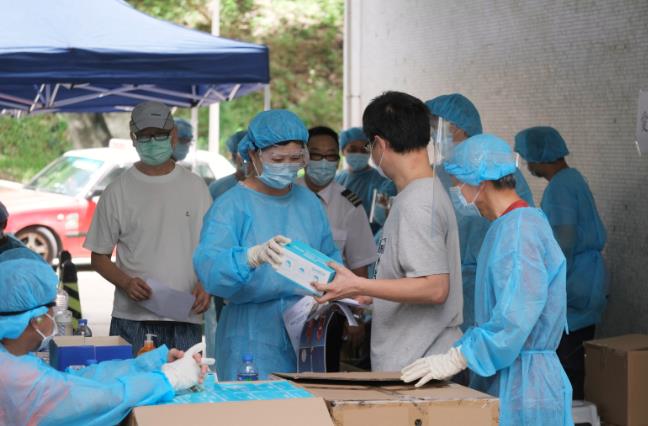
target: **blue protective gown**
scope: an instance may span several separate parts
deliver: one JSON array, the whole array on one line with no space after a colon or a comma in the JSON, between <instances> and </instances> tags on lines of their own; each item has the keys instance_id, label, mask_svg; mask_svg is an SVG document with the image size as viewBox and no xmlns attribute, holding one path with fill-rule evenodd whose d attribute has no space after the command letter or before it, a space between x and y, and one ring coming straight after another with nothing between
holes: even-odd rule
<instances>
[{"instance_id":1,"label":"blue protective gown","mask_svg":"<svg viewBox=\"0 0 648 426\"><path fill-rule=\"evenodd\" d=\"M478 259L476 286L476 327L469 328L458 343L472 373L471 386L500 398L500 426L539 425L573 425L571 414L571 386L555 351L566 326L566 260L553 236L548 222L541 210L533 208L519 208L495 220L486 234Z\"/></svg>"},{"instance_id":2,"label":"blue protective gown","mask_svg":"<svg viewBox=\"0 0 648 426\"><path fill-rule=\"evenodd\" d=\"M236 185L238 181L233 173L217 180L213 182L209 185L209 191L213 201L214 200L227 191Z\"/></svg>"},{"instance_id":3,"label":"blue protective gown","mask_svg":"<svg viewBox=\"0 0 648 426\"><path fill-rule=\"evenodd\" d=\"M194 268L205 289L211 294L222 297L228 301L222 312L216 332L216 354L218 377L222 380L235 380L242 356L247 353L252 354L261 379L265 379L271 372L296 372L295 352L285 329L282 314L300 298L297 286L280 275L267 263L253 270L248 265L247 252L250 247L267 241L278 234L303 242L341 263L342 259L333 239L326 214L319 199L308 189L299 185L293 185L289 193L282 196L272 196L260 193L240 184L231 189L216 200L205 216L199 245L194 254Z\"/></svg>"},{"instance_id":4,"label":"blue protective gown","mask_svg":"<svg viewBox=\"0 0 648 426\"><path fill-rule=\"evenodd\" d=\"M216 301L211 297L208 308L204 314L204 323L205 333L206 353L208 357L216 357L215 346L216 348L215 338L217 323ZM212 200L216 200L221 195L236 185L238 181L233 173L215 181L209 185L209 189Z\"/></svg>"},{"instance_id":5,"label":"blue protective gown","mask_svg":"<svg viewBox=\"0 0 648 426\"><path fill-rule=\"evenodd\" d=\"M607 238L606 230L599 216L593 196L585 179L576 169L568 168L560 171L553 177L546 188L540 205L547 216L555 237L562 249L567 261L567 316L570 330L575 331L599 322L606 306L607 288L607 273L601 252L605 245Z\"/></svg>"},{"instance_id":6,"label":"blue protective gown","mask_svg":"<svg viewBox=\"0 0 648 426\"><path fill-rule=\"evenodd\" d=\"M168 349L164 346L131 360L108 361L71 373L65 373L56 370L34 355L13 356L0 344L0 425L81 425L85 426L102 425L115 425L125 418L133 407L141 405L150 405L171 400L175 394L171 385L161 371L162 365L167 362Z\"/></svg>"},{"instance_id":7,"label":"blue protective gown","mask_svg":"<svg viewBox=\"0 0 648 426\"><path fill-rule=\"evenodd\" d=\"M348 170L344 170L338 173L335 178L338 183L355 193L361 200L368 218L370 213L373 196L373 190L377 189L382 192L392 196L396 195L396 188L392 181L382 176L374 167L369 167L361 172L353 172Z\"/></svg>"},{"instance_id":8,"label":"blue protective gown","mask_svg":"<svg viewBox=\"0 0 648 426\"><path fill-rule=\"evenodd\" d=\"M475 277L477 265L477 258L485 236L491 224L486 218L480 217L467 217L455 211L459 230L460 248L461 255L463 295L464 299L463 316L464 321L461 327L463 332L475 324ZM516 185L516 193L531 207L535 206L532 193L522 173L517 169L515 173ZM442 167L436 168L438 176L449 195L449 189L453 184L448 173Z\"/></svg>"}]
</instances>

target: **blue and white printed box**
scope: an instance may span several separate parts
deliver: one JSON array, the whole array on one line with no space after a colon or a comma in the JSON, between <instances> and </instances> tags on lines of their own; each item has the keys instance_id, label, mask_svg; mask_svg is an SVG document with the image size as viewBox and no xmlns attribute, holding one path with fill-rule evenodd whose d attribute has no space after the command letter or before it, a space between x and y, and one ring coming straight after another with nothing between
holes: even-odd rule
<instances>
[{"instance_id":1,"label":"blue and white printed box","mask_svg":"<svg viewBox=\"0 0 648 426\"><path fill-rule=\"evenodd\" d=\"M327 283L332 281L335 275L335 271L327 263L335 261L301 241L293 241L284 246L284 257L283 262L276 270L280 274L299 286L303 295L311 295L320 296L323 294L311 286L312 282Z\"/></svg>"}]
</instances>

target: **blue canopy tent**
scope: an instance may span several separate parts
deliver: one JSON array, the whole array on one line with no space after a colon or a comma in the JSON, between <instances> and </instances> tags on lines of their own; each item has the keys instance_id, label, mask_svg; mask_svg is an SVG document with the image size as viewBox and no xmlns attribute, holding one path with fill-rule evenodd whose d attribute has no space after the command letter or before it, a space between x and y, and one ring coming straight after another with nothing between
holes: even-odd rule
<instances>
[{"instance_id":1,"label":"blue canopy tent","mask_svg":"<svg viewBox=\"0 0 648 426\"><path fill-rule=\"evenodd\" d=\"M266 46L231 40L192 30L142 14L121 0L23 0L17 1L3 0L0 33L0 112L13 114L55 112L101 112L124 111L145 100L157 100L171 106L197 107L228 100L265 88L268 97L269 69L269 54Z\"/></svg>"}]
</instances>

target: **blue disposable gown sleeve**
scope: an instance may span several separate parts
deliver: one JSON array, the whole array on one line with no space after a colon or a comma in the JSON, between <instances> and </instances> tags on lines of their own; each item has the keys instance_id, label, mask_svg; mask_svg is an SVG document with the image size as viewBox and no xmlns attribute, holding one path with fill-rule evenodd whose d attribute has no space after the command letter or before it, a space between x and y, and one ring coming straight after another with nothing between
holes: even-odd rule
<instances>
[{"instance_id":1,"label":"blue disposable gown sleeve","mask_svg":"<svg viewBox=\"0 0 648 426\"><path fill-rule=\"evenodd\" d=\"M94 426L119 424L134 406L150 405L171 400L175 394L169 382L161 371L137 372L114 378L100 381L73 375L55 370L32 355L16 357L0 351L0 386L3 390L0 396L0 424L25 425L37 424L42 426L55 425L73 425Z\"/></svg>"},{"instance_id":2,"label":"blue disposable gown sleeve","mask_svg":"<svg viewBox=\"0 0 648 426\"><path fill-rule=\"evenodd\" d=\"M524 200L530 207L535 207L535 203L534 201L532 192L524 176L517 167L514 175L516 182L516 192L520 198Z\"/></svg>"},{"instance_id":3,"label":"blue disposable gown sleeve","mask_svg":"<svg viewBox=\"0 0 648 426\"><path fill-rule=\"evenodd\" d=\"M521 352L526 341L547 303L549 278L544 263L542 248L538 245L527 241L517 233L515 239L501 238L501 243L490 252L496 254L487 266L486 273L491 275L490 279L494 284L496 302L488 321L476 327L469 329L457 343L466 359L469 369L481 376L486 377L494 375L497 371L510 366ZM525 236L532 239L536 237L526 231ZM478 275L477 280L485 278Z\"/></svg>"},{"instance_id":4,"label":"blue disposable gown sleeve","mask_svg":"<svg viewBox=\"0 0 648 426\"><path fill-rule=\"evenodd\" d=\"M210 208L204 218L199 244L193 255L193 263L196 274L208 293L228 299L240 289L241 284L248 282L253 272L248 263L247 258L248 247L242 247L239 235L244 235L252 225L252 219L244 212L235 213L231 199L228 203L221 203L224 198L219 198Z\"/></svg>"},{"instance_id":5,"label":"blue disposable gown sleeve","mask_svg":"<svg viewBox=\"0 0 648 426\"><path fill-rule=\"evenodd\" d=\"M166 345L162 345L154 350L145 353L133 359L105 361L79 370L66 370L69 374L98 381L102 381L116 379L126 375L137 373L157 371L161 370L162 365L166 364L168 357L168 349Z\"/></svg>"}]
</instances>

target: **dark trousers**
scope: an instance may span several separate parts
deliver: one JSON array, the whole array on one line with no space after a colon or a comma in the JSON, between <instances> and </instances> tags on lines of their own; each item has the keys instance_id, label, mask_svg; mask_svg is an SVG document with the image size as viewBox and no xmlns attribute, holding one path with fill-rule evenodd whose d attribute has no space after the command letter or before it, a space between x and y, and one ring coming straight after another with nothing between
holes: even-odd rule
<instances>
[{"instance_id":1,"label":"dark trousers","mask_svg":"<svg viewBox=\"0 0 648 426\"><path fill-rule=\"evenodd\" d=\"M147 333L156 334L153 338L156 347L165 344L169 349L176 348L185 351L202 340L202 327L200 324L166 321L136 321L112 317L110 327L110 335L120 336L130 343L132 346L134 356L142 348Z\"/></svg>"},{"instance_id":2,"label":"dark trousers","mask_svg":"<svg viewBox=\"0 0 648 426\"><path fill-rule=\"evenodd\" d=\"M594 339L595 326L593 325L574 331L572 331L568 334L564 334L556 351L562 365L571 383L573 390L573 400L584 400L584 380L585 376L584 353L583 342Z\"/></svg>"}]
</instances>

